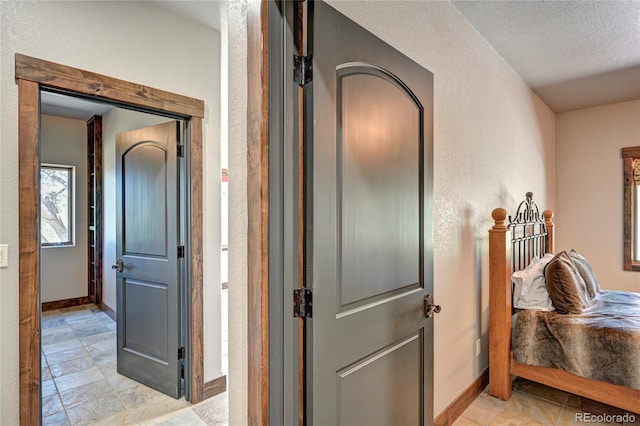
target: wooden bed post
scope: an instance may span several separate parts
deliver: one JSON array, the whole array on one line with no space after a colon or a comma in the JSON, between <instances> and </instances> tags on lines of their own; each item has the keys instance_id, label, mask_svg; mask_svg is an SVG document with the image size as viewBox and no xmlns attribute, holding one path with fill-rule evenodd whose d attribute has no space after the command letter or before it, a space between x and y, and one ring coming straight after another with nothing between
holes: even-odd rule
<instances>
[{"instance_id":1,"label":"wooden bed post","mask_svg":"<svg viewBox=\"0 0 640 426\"><path fill-rule=\"evenodd\" d=\"M554 214L552 210L545 210L543 213L544 220L548 235L548 253L554 253L555 246L554 225L553 221L552 221Z\"/></svg>"},{"instance_id":2,"label":"wooden bed post","mask_svg":"<svg viewBox=\"0 0 640 426\"><path fill-rule=\"evenodd\" d=\"M512 303L511 280L511 232L505 222L507 215L507 211L501 208L493 209L492 216L496 224L489 231L489 263L490 285L490 326L489 357L489 373L490 377L489 394L504 400L509 399L512 393L512 384L510 371L511 327Z\"/></svg>"}]
</instances>

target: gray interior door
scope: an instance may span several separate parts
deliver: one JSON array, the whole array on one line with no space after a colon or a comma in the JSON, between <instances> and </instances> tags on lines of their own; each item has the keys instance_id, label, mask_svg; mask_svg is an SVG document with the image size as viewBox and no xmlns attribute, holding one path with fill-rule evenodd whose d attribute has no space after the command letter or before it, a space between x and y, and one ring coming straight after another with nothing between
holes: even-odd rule
<instances>
[{"instance_id":1,"label":"gray interior door","mask_svg":"<svg viewBox=\"0 0 640 426\"><path fill-rule=\"evenodd\" d=\"M117 369L119 373L176 398L181 396L181 375L178 351L180 344L180 297L178 251L178 215L177 192L178 175L176 150L179 126L177 121L116 134L117 180L117 252L118 264L117 283Z\"/></svg>"},{"instance_id":2,"label":"gray interior door","mask_svg":"<svg viewBox=\"0 0 640 426\"><path fill-rule=\"evenodd\" d=\"M432 290L432 110L433 74L324 3L312 2L311 7L312 30L313 80L308 89L312 94L312 111L306 124L309 141L307 178L310 183L307 216L307 284L313 291L313 318L307 321L307 417L315 425L420 425L433 423L433 320L424 316L423 300Z\"/></svg>"}]
</instances>

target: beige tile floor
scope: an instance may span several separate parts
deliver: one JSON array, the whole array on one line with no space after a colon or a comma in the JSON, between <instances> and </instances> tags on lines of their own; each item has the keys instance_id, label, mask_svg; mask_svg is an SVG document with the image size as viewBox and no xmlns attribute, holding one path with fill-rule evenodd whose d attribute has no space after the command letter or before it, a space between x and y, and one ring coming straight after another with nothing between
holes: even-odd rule
<instances>
[{"instance_id":1,"label":"beige tile floor","mask_svg":"<svg viewBox=\"0 0 640 426\"><path fill-rule=\"evenodd\" d=\"M227 392L195 405L191 405L183 399L176 400L116 373L116 323L94 305L83 306L43 312L42 317L42 413L44 425L84 425L93 424L118 425L227 425Z\"/></svg>"},{"instance_id":2,"label":"beige tile floor","mask_svg":"<svg viewBox=\"0 0 640 426\"><path fill-rule=\"evenodd\" d=\"M640 425L640 415L635 415L635 422L615 422L618 418L611 418L614 422L603 423L579 421L581 416L586 419L585 413L593 415L625 415L624 411L526 380L516 379L513 394L509 401L503 401L488 395L487 390L480 394L472 404L453 425L459 426L492 425L576 425L588 423L592 425L613 424Z\"/></svg>"},{"instance_id":3,"label":"beige tile floor","mask_svg":"<svg viewBox=\"0 0 640 426\"><path fill-rule=\"evenodd\" d=\"M227 392L192 406L183 399L176 400L118 374L116 370L116 324L93 304L78 307L42 312L42 367L43 425L50 425L228 425L228 397ZM514 392L510 401L502 401L489 396L485 390L453 425L477 425L577 425L576 414L588 412L595 414L624 414L620 410L577 397L573 395L518 378L514 383ZM223 318L226 318L226 291L223 291ZM635 423L626 423L640 426L640 415L636 415ZM226 334L227 324L223 320L223 338ZM226 359L223 363L226 371Z\"/></svg>"}]
</instances>

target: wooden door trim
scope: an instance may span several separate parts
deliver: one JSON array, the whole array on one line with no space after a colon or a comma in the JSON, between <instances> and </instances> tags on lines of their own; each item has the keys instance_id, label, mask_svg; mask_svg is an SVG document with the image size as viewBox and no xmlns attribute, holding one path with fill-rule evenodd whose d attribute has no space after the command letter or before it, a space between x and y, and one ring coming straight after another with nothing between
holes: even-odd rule
<instances>
[{"instance_id":1,"label":"wooden door trim","mask_svg":"<svg viewBox=\"0 0 640 426\"><path fill-rule=\"evenodd\" d=\"M202 153L203 139L202 117L191 117L191 122L189 145L190 156L189 171L189 178L191 190L191 199L189 239L190 243L191 303L190 309L185 314L190 315L191 330L190 335L190 348L187 348L187 356L189 356L192 387L191 392L191 402L196 403L205 400L204 382L203 292L203 182L203 157Z\"/></svg>"},{"instance_id":2,"label":"wooden door trim","mask_svg":"<svg viewBox=\"0 0 640 426\"><path fill-rule=\"evenodd\" d=\"M180 95L154 88L59 64L16 53L15 58L15 78L38 83L44 87L66 91L129 105L191 117L204 117L204 101Z\"/></svg>"},{"instance_id":3,"label":"wooden door trim","mask_svg":"<svg viewBox=\"0 0 640 426\"><path fill-rule=\"evenodd\" d=\"M248 393L248 424L253 425L267 425L269 421L269 282L268 256L269 238L268 228L269 222L269 101L268 2L264 0L249 1L247 13L247 72L248 88L247 111L247 171L247 197L248 231L247 239L248 307Z\"/></svg>"},{"instance_id":4,"label":"wooden door trim","mask_svg":"<svg viewBox=\"0 0 640 426\"><path fill-rule=\"evenodd\" d=\"M20 421L22 425L40 424L41 410L40 385L41 366L40 343L40 303L39 280L40 254L38 237L40 213L39 208L39 171L40 167L39 140L40 94L38 83L18 79L19 109L19 252L19 381Z\"/></svg>"},{"instance_id":5,"label":"wooden door trim","mask_svg":"<svg viewBox=\"0 0 640 426\"><path fill-rule=\"evenodd\" d=\"M19 381L20 423L24 425L39 425L41 416L40 381L40 346L39 229L39 177L40 161L39 150L40 88L53 89L163 113L182 116L191 122L189 149L190 154L191 206L191 308L190 315L192 349L190 354L192 391L191 402L195 403L204 399L203 337L202 260L203 239L202 230L202 118L204 114L204 102L199 100L86 71L23 55L15 54L15 76L18 86L19 121L18 126L19 190Z\"/></svg>"}]
</instances>

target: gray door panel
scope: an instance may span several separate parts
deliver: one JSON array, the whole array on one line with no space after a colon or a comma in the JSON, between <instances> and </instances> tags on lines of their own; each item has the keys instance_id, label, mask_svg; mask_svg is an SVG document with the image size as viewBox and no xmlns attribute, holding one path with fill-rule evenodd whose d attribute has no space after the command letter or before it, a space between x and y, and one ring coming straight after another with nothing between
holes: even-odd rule
<instances>
[{"instance_id":1,"label":"gray door panel","mask_svg":"<svg viewBox=\"0 0 640 426\"><path fill-rule=\"evenodd\" d=\"M313 425L402 425L431 424L433 420L433 321L423 315L423 297L433 289L432 172L432 114L433 74L322 2L312 2L313 58L312 109L306 123L309 150L308 173L310 196L307 213L307 285L313 289L313 318L307 321L307 415Z\"/></svg>"},{"instance_id":2,"label":"gray door panel","mask_svg":"<svg viewBox=\"0 0 640 426\"><path fill-rule=\"evenodd\" d=\"M422 362L421 349L424 343L421 333L417 333L390 346L381 349L339 371L337 384L338 400L338 425L404 425L411 426L420 424L422 379L422 375L414 373L422 371Z\"/></svg>"},{"instance_id":3,"label":"gray door panel","mask_svg":"<svg viewBox=\"0 0 640 426\"><path fill-rule=\"evenodd\" d=\"M123 163L122 176L123 187L124 229L123 252L132 255L137 253L141 255L167 257L167 184L167 148L147 140L136 144L122 154ZM152 212L152 214L140 214L140 212Z\"/></svg>"},{"instance_id":4,"label":"gray door panel","mask_svg":"<svg viewBox=\"0 0 640 426\"><path fill-rule=\"evenodd\" d=\"M391 291L409 287L419 282L420 260L419 216L420 166L420 108L391 77L381 72L376 68L359 65L340 67L337 74L336 98L338 119L336 148L337 166L338 239L340 279L339 283L341 306L364 301Z\"/></svg>"},{"instance_id":5,"label":"gray door panel","mask_svg":"<svg viewBox=\"0 0 640 426\"><path fill-rule=\"evenodd\" d=\"M117 310L118 336L117 367L119 373L176 398L181 396L180 362L178 358L178 349L180 345L180 292L177 248L178 244L178 224L177 187L178 177L176 148L179 124L173 121L164 124L117 134L116 138L117 170L117 257L122 260L123 270L117 273Z\"/></svg>"}]
</instances>

